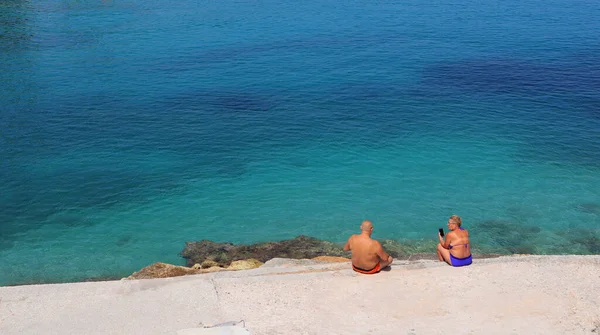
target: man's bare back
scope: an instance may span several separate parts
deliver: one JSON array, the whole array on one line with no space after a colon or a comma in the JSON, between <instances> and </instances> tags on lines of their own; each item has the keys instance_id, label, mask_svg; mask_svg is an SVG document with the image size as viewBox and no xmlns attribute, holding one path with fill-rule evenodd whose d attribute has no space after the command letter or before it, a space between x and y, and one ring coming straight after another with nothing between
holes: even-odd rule
<instances>
[{"instance_id":1,"label":"man's bare back","mask_svg":"<svg viewBox=\"0 0 600 335\"><path fill-rule=\"evenodd\" d=\"M383 249L380 243L370 237L373 229L373 224L369 221L364 221L361 225L361 234L356 234L351 236L344 247L345 251L352 250L352 264L355 271L366 273L375 273L391 264L393 260Z\"/></svg>"}]
</instances>

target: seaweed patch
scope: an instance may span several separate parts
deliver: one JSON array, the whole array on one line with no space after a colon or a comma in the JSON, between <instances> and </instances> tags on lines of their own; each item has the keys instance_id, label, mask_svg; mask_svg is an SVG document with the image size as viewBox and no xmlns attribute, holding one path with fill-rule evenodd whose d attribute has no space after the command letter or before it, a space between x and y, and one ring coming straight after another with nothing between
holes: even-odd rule
<instances>
[{"instance_id":1,"label":"seaweed patch","mask_svg":"<svg viewBox=\"0 0 600 335\"><path fill-rule=\"evenodd\" d=\"M593 214L599 214L600 216L600 203L582 203L575 206L580 211L584 213Z\"/></svg>"}]
</instances>

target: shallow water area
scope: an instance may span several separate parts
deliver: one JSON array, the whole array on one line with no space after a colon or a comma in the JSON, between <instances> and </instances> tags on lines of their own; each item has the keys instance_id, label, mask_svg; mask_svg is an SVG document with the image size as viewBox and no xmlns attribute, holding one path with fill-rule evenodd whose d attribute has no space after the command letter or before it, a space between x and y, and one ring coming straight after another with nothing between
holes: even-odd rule
<instances>
[{"instance_id":1,"label":"shallow water area","mask_svg":"<svg viewBox=\"0 0 600 335\"><path fill-rule=\"evenodd\" d=\"M375 223L374 237L410 244L418 251L434 250L438 230L452 213L461 215L472 236L473 251L485 253L588 254L600 252L600 41L598 37L597 6L592 1L531 3L490 1L457 3L447 0L434 4L416 0L405 2L298 3L276 2L161 2L120 1L12 2L0 5L0 171L0 285L66 281L125 276L153 262L185 263L178 254L186 242L205 239L243 243L288 239L302 234L341 243L367 218Z\"/></svg>"}]
</instances>

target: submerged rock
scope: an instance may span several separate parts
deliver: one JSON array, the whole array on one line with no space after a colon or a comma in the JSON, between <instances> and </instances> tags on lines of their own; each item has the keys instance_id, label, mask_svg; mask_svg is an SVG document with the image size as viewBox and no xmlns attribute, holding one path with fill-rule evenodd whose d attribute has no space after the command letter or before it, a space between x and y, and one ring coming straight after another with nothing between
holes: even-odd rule
<instances>
[{"instance_id":1,"label":"submerged rock","mask_svg":"<svg viewBox=\"0 0 600 335\"><path fill-rule=\"evenodd\" d=\"M600 214L600 203L581 203L576 206L577 209L584 213L593 214Z\"/></svg>"},{"instance_id":2,"label":"submerged rock","mask_svg":"<svg viewBox=\"0 0 600 335\"><path fill-rule=\"evenodd\" d=\"M539 246L537 241L542 230L539 226L526 225L519 222L495 219L475 223L472 227L471 232L476 238L481 245L488 245L488 251L512 254L536 254Z\"/></svg>"},{"instance_id":3,"label":"submerged rock","mask_svg":"<svg viewBox=\"0 0 600 335\"><path fill-rule=\"evenodd\" d=\"M430 241L425 241L421 240L415 241L404 241L401 243L395 240L386 239L381 241L381 244L385 251L395 259L400 259L404 260L410 258L411 255L421 253L430 253L435 254L436 242L432 240Z\"/></svg>"},{"instance_id":4,"label":"submerged rock","mask_svg":"<svg viewBox=\"0 0 600 335\"><path fill-rule=\"evenodd\" d=\"M271 242L259 243L251 245L234 245L231 243L217 243L207 240L203 240L199 242L187 242L181 256L187 259L187 265L202 264L205 262L213 262L222 267L230 266L231 262L238 260L253 258L263 262L275 258L310 259L320 256L338 256L349 257L350 253L343 251L343 246L327 241L326 241L302 235L293 239L276 242Z\"/></svg>"},{"instance_id":5,"label":"submerged rock","mask_svg":"<svg viewBox=\"0 0 600 335\"><path fill-rule=\"evenodd\" d=\"M561 250L568 248L572 248L575 246L579 245L580 247L576 253L587 254L600 254L600 229L592 229L580 228L578 229L572 229L558 232L558 235L562 236L567 239L569 243L563 246Z\"/></svg>"}]
</instances>

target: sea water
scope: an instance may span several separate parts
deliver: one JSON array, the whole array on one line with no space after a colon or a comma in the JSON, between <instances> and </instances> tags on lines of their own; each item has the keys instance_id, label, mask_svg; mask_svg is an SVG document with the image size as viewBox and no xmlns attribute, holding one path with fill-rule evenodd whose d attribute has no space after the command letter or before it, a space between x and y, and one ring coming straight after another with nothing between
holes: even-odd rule
<instances>
[{"instance_id":1,"label":"sea water","mask_svg":"<svg viewBox=\"0 0 600 335\"><path fill-rule=\"evenodd\" d=\"M438 230L452 213L462 216L476 252L559 254L600 253L600 7L595 0L380 1L280 1L0 0L0 285L123 277L155 261L184 264L179 254L187 241L209 240L240 243L288 239L302 234L341 243L366 219L374 221L374 238L393 239L434 253Z\"/></svg>"}]
</instances>

